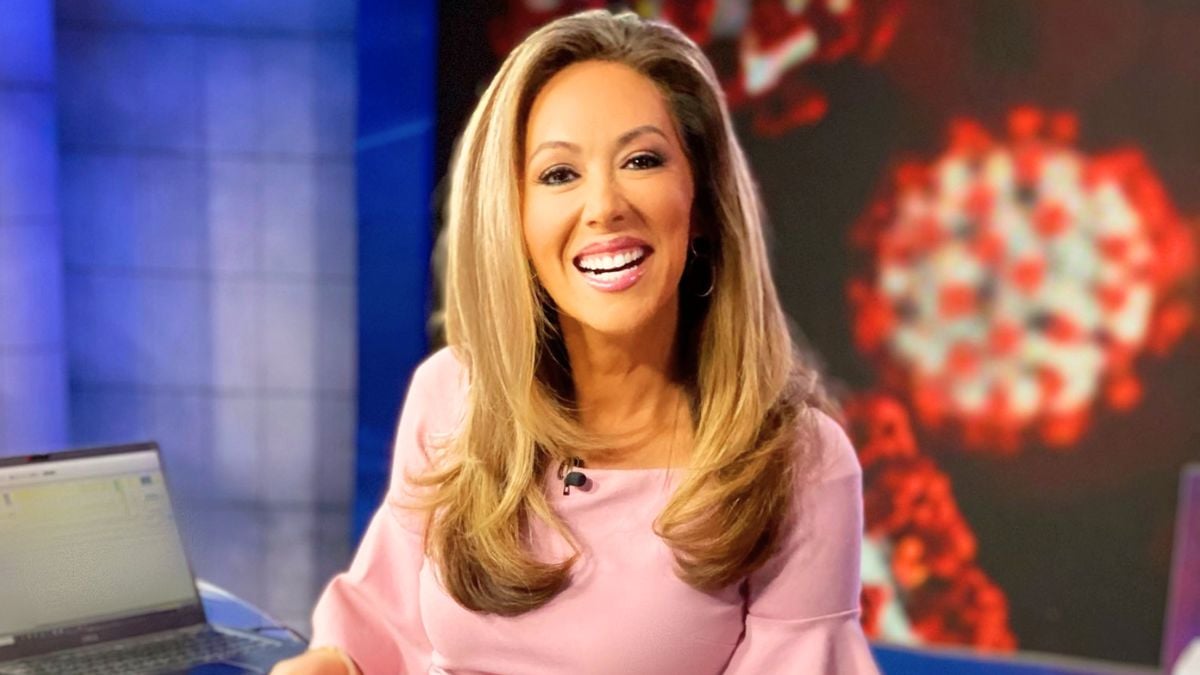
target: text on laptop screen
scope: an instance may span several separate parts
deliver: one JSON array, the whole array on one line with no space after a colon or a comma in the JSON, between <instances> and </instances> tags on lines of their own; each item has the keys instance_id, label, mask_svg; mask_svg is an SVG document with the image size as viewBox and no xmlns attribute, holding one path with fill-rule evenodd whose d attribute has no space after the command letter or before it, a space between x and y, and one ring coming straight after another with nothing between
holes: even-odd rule
<instances>
[{"instance_id":1,"label":"text on laptop screen","mask_svg":"<svg viewBox=\"0 0 1200 675\"><path fill-rule=\"evenodd\" d=\"M157 455L153 450L0 468L0 646L18 636L194 604L195 589L165 487Z\"/></svg>"}]
</instances>

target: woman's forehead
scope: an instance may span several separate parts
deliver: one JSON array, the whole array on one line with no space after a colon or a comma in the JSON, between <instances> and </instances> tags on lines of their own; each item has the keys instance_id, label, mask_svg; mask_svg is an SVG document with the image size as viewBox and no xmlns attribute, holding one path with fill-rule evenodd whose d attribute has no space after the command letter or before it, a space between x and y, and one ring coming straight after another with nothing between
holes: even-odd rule
<instances>
[{"instance_id":1,"label":"woman's forehead","mask_svg":"<svg viewBox=\"0 0 1200 675\"><path fill-rule=\"evenodd\" d=\"M676 141L671 111L661 90L654 81L624 64L596 61L587 61L570 65L555 74L539 92L532 105L527 123L526 141L529 154L546 141L563 141L575 144L611 142L630 129L649 125L658 127L672 140Z\"/></svg>"}]
</instances>

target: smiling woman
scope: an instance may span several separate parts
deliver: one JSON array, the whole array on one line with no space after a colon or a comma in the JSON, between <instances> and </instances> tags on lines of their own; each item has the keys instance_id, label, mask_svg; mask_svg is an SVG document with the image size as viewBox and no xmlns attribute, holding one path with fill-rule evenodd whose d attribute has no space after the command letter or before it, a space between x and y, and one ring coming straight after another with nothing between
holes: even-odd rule
<instances>
[{"instance_id":1,"label":"smiling woman","mask_svg":"<svg viewBox=\"0 0 1200 675\"><path fill-rule=\"evenodd\" d=\"M314 652L280 666L279 673L876 673L858 621L861 473L846 434L826 413L814 372L796 355L768 268L759 203L711 67L694 43L672 27L598 10L558 20L537 31L512 52L479 102L456 153L450 193L446 323L448 345L415 372L398 431L389 500L376 515L350 569L332 580L314 614Z\"/></svg>"},{"instance_id":2,"label":"smiling woman","mask_svg":"<svg viewBox=\"0 0 1200 675\"><path fill-rule=\"evenodd\" d=\"M661 328L654 335L672 337L676 321L678 288L685 265L689 237L698 235L691 223L694 187L690 165L664 96L653 81L622 63L592 60L569 65L548 81L532 105L526 128L526 145L532 149L526 160L523 182L522 224L528 254L540 282L557 307L564 337L588 330L609 336L635 336L651 323Z\"/></svg>"}]
</instances>

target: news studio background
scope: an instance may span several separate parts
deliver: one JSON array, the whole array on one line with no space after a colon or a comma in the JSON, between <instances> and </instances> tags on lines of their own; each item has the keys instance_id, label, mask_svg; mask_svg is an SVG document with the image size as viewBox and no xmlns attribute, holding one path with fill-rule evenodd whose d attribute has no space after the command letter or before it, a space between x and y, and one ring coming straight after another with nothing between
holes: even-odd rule
<instances>
[{"instance_id":1,"label":"news studio background","mask_svg":"<svg viewBox=\"0 0 1200 675\"><path fill-rule=\"evenodd\" d=\"M663 0L631 3L637 13L673 22L706 49L718 72L768 208L777 284L791 318L836 384L865 474L864 628L880 644L1018 658L1026 652L1166 668L1199 629L1200 519L1177 518L1181 470L1200 459L1200 351L1197 243L1200 226L1200 5L1184 0ZM509 49L546 20L608 2L557 0L325 3L9 2L0 16L0 172L0 453L154 436L195 508L188 512L198 570L301 627L323 580L345 563L386 478L388 440L408 372L439 338L425 323L437 311L429 265L450 151L481 89Z\"/></svg>"}]
</instances>

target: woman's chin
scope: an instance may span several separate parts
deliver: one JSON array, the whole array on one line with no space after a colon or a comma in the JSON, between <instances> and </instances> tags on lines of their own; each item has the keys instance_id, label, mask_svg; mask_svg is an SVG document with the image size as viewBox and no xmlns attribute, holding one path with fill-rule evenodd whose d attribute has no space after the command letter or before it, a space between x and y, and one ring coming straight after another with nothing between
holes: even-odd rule
<instances>
[{"instance_id":1,"label":"woman's chin","mask_svg":"<svg viewBox=\"0 0 1200 675\"><path fill-rule=\"evenodd\" d=\"M587 307L576 319L582 329L589 333L614 338L645 337L650 338L659 331L673 331L674 323L663 307L652 306L651 303L617 303L609 307Z\"/></svg>"},{"instance_id":2,"label":"woman's chin","mask_svg":"<svg viewBox=\"0 0 1200 675\"><path fill-rule=\"evenodd\" d=\"M586 331L594 335L615 339L624 339L636 337L644 334L647 328L645 322L615 321L602 321L584 324Z\"/></svg>"}]
</instances>

